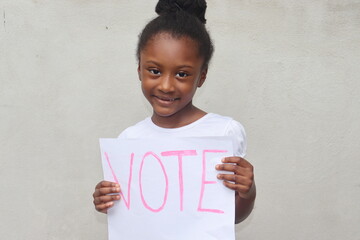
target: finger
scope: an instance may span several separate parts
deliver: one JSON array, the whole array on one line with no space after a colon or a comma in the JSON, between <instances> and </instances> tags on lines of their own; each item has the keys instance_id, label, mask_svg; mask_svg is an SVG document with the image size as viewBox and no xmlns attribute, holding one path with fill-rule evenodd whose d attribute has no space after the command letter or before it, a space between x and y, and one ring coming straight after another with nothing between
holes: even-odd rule
<instances>
[{"instance_id":1,"label":"finger","mask_svg":"<svg viewBox=\"0 0 360 240\"><path fill-rule=\"evenodd\" d=\"M223 158L222 161L224 163L234 163L245 168L249 168L253 169L252 163L251 165L247 160L243 159L245 158L237 157L225 157L227 158Z\"/></svg>"},{"instance_id":2,"label":"finger","mask_svg":"<svg viewBox=\"0 0 360 240\"><path fill-rule=\"evenodd\" d=\"M114 182L106 181L105 180L100 182L96 185L95 189L106 187L120 187L120 185Z\"/></svg>"},{"instance_id":3,"label":"finger","mask_svg":"<svg viewBox=\"0 0 360 240\"><path fill-rule=\"evenodd\" d=\"M231 189L236 191L243 196L249 193L251 188L251 184L250 186L246 185L236 184L226 181L224 181L223 184L227 187Z\"/></svg>"},{"instance_id":4,"label":"finger","mask_svg":"<svg viewBox=\"0 0 360 240\"><path fill-rule=\"evenodd\" d=\"M246 177L238 175L232 174L218 174L217 178L221 180L227 181L230 182L234 182L236 184L243 185L247 187L251 187L253 180Z\"/></svg>"},{"instance_id":5,"label":"finger","mask_svg":"<svg viewBox=\"0 0 360 240\"><path fill-rule=\"evenodd\" d=\"M235 170L237 166L232 164L218 164L215 166L216 170L223 171L228 171L235 172Z\"/></svg>"},{"instance_id":6,"label":"finger","mask_svg":"<svg viewBox=\"0 0 360 240\"><path fill-rule=\"evenodd\" d=\"M120 200L120 195L104 195L106 196L95 197L93 202L94 204L95 205L103 203L107 203L108 202Z\"/></svg>"},{"instance_id":7,"label":"finger","mask_svg":"<svg viewBox=\"0 0 360 240\"><path fill-rule=\"evenodd\" d=\"M101 212L106 213L108 209L112 207L115 204L112 202L107 202L109 203L104 203L96 205L95 208L97 211Z\"/></svg>"},{"instance_id":8,"label":"finger","mask_svg":"<svg viewBox=\"0 0 360 240\"><path fill-rule=\"evenodd\" d=\"M108 194L114 193L118 193L120 192L120 188L118 187L102 187L104 188L100 188L96 189L93 195L94 198L97 197Z\"/></svg>"},{"instance_id":9,"label":"finger","mask_svg":"<svg viewBox=\"0 0 360 240\"><path fill-rule=\"evenodd\" d=\"M252 173L251 169L246 168L238 166L238 165L231 164L225 163L227 164L219 164L215 166L216 170L223 171L227 171L232 172L238 175L251 175Z\"/></svg>"}]
</instances>

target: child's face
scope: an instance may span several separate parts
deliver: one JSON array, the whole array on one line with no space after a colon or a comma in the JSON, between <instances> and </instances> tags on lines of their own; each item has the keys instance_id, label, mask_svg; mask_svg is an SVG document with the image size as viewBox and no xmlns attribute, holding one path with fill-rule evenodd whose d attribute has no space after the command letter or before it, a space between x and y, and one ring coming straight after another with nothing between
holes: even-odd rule
<instances>
[{"instance_id":1,"label":"child's face","mask_svg":"<svg viewBox=\"0 0 360 240\"><path fill-rule=\"evenodd\" d=\"M170 35L165 33L161 33L150 39L145 48L141 51L139 65L138 69L139 77L142 83L142 89L143 93L153 108L153 117L158 117L162 118L176 115L182 118L187 116L192 111L187 111L192 109L192 100L197 88L201 86L205 80L207 69L203 69L203 58L198 53L197 43L186 37L178 39L174 38Z\"/></svg>"}]
</instances>

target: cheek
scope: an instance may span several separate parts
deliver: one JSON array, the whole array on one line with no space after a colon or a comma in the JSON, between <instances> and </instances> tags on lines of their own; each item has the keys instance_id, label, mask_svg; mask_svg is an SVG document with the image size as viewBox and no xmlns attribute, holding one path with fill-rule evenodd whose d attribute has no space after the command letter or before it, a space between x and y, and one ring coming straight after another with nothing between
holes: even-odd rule
<instances>
[{"instance_id":1,"label":"cheek","mask_svg":"<svg viewBox=\"0 0 360 240\"><path fill-rule=\"evenodd\" d=\"M141 83L141 88L143 93L145 94L147 90L146 81L142 80Z\"/></svg>"},{"instance_id":2,"label":"cheek","mask_svg":"<svg viewBox=\"0 0 360 240\"><path fill-rule=\"evenodd\" d=\"M141 88L144 95L145 95L149 94L149 90L150 92L153 87L151 84L151 81L146 80L146 78L144 78L143 80L142 78L141 84Z\"/></svg>"},{"instance_id":3,"label":"cheek","mask_svg":"<svg viewBox=\"0 0 360 240\"><path fill-rule=\"evenodd\" d=\"M197 89L197 85L195 84L191 84L193 85L187 85L182 87L182 92L185 93L187 93L185 94L192 97L195 93Z\"/></svg>"}]
</instances>

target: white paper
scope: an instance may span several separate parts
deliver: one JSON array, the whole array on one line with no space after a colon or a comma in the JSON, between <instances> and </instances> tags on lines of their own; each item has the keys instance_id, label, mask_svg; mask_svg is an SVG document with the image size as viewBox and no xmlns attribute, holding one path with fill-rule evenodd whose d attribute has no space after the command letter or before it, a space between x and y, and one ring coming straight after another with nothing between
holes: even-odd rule
<instances>
[{"instance_id":1,"label":"white paper","mask_svg":"<svg viewBox=\"0 0 360 240\"><path fill-rule=\"evenodd\" d=\"M222 157L233 156L233 150L232 141L225 137L207 137L204 138L138 139L134 140L112 139L100 139L102 162L105 180L117 182L121 185L122 196L108 212L108 222L109 240L143 240L147 239L166 240L211 240L215 239L228 240L235 240L234 221L235 208L234 191L227 188L216 177L219 171L215 170L215 165L221 163Z\"/></svg>"}]
</instances>

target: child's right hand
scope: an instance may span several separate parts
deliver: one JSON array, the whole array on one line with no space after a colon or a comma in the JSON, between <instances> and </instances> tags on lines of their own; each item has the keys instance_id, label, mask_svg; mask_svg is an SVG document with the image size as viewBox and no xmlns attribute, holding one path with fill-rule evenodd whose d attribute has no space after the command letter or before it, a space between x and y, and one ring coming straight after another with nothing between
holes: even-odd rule
<instances>
[{"instance_id":1,"label":"child's right hand","mask_svg":"<svg viewBox=\"0 0 360 240\"><path fill-rule=\"evenodd\" d=\"M95 190L93 194L94 201L93 201L96 210L103 213L107 213L107 210L114 205L113 201L120 200L120 188L119 184L113 182L105 181L101 181L96 185Z\"/></svg>"}]
</instances>

